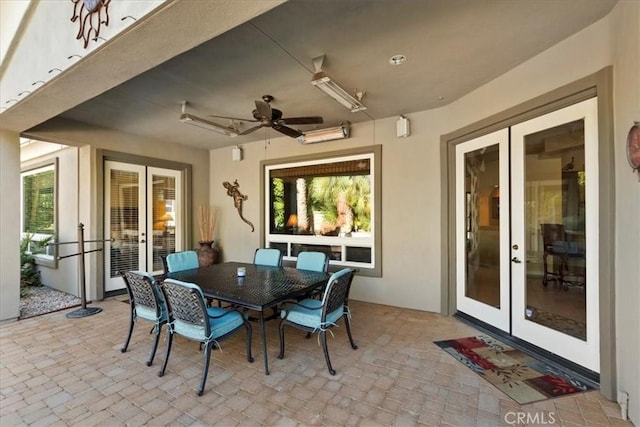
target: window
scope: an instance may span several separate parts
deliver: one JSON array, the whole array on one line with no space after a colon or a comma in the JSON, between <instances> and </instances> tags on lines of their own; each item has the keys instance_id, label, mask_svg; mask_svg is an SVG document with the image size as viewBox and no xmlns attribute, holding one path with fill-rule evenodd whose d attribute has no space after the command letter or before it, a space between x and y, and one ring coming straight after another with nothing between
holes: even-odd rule
<instances>
[{"instance_id":1,"label":"window","mask_svg":"<svg viewBox=\"0 0 640 427\"><path fill-rule=\"evenodd\" d=\"M331 265L355 267L365 274L379 276L381 272L379 254L380 217L379 172L380 146L337 153L325 153L322 158L312 157L279 160L278 163L264 161L264 214L265 246L278 248L282 251L285 260L294 261L299 252L310 250L328 253Z\"/></svg>"},{"instance_id":2,"label":"window","mask_svg":"<svg viewBox=\"0 0 640 427\"><path fill-rule=\"evenodd\" d=\"M30 237L33 243L30 247L30 252L35 255L36 263L44 266L57 267L55 246L43 246L37 243L48 241L52 241L57 233L57 159L38 164L22 170L21 177L21 231L22 237Z\"/></svg>"}]
</instances>

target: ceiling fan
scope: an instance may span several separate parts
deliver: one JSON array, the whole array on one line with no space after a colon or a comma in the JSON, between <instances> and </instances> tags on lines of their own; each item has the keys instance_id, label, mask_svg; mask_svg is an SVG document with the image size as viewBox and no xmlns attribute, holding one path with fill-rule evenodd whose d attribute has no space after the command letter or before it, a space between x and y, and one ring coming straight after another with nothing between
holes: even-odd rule
<instances>
[{"instance_id":1,"label":"ceiling fan","mask_svg":"<svg viewBox=\"0 0 640 427\"><path fill-rule=\"evenodd\" d=\"M323 118L319 116L296 117L284 118L282 111L271 107L270 103L274 98L270 95L264 95L261 100L255 100L256 109L252 110L253 119L248 119L231 117L214 115L209 115L212 117L227 119L236 121L253 122L260 124L238 133L239 136L246 135L263 127L270 127L277 131L293 138L297 138L303 135L300 131L284 125L298 125L319 124L323 124Z\"/></svg>"}]
</instances>

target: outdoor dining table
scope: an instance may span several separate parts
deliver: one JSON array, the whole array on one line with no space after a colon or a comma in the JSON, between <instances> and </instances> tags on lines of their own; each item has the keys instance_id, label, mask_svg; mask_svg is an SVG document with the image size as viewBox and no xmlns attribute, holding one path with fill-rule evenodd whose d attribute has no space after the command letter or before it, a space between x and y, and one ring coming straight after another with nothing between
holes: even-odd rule
<instances>
[{"instance_id":1,"label":"outdoor dining table","mask_svg":"<svg viewBox=\"0 0 640 427\"><path fill-rule=\"evenodd\" d=\"M257 265L249 263L229 262L203 267L169 273L165 277L187 282L194 283L200 286L205 297L228 303L240 307L257 311L262 340L265 374L269 375L266 337L265 328L265 311L276 307L284 301L296 298L309 293L314 289L324 286L328 282L329 275L325 273L298 269L289 267L276 267ZM246 272L244 277L238 276L238 267L244 267Z\"/></svg>"}]
</instances>

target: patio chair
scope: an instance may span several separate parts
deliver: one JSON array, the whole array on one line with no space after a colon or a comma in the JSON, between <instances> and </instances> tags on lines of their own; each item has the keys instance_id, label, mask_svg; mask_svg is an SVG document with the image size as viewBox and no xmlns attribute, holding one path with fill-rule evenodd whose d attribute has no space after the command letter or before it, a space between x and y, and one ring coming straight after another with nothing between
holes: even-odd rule
<instances>
[{"instance_id":1,"label":"patio chair","mask_svg":"<svg viewBox=\"0 0 640 427\"><path fill-rule=\"evenodd\" d=\"M310 251L304 251L297 254L296 269L308 270L320 272L327 272L328 269L329 259L326 253L322 252Z\"/></svg>"},{"instance_id":2,"label":"patio chair","mask_svg":"<svg viewBox=\"0 0 640 427\"><path fill-rule=\"evenodd\" d=\"M286 324L308 332L319 333L326 363L330 374L334 376L336 372L332 367L328 351L326 336L326 331L335 326L340 318L344 318L348 336L351 346L354 350L358 348L353 339L351 331L349 306L348 305L348 295L354 275L354 270L346 268L335 273L330 277L321 301L320 300L309 298L296 303L280 312L282 317L279 325L280 347L279 360L284 358L284 328Z\"/></svg>"},{"instance_id":3,"label":"patio chair","mask_svg":"<svg viewBox=\"0 0 640 427\"><path fill-rule=\"evenodd\" d=\"M562 272L565 267L564 256L561 245L556 244L566 241L563 224L546 224L541 224L541 229L543 241L543 285L546 286L549 280L558 280L562 285ZM551 270L548 265L548 259L549 255L554 261L555 270Z\"/></svg>"},{"instance_id":4,"label":"patio chair","mask_svg":"<svg viewBox=\"0 0 640 427\"><path fill-rule=\"evenodd\" d=\"M153 362L157 349L162 326L168 322L168 312L164 297L162 293L154 279L149 273L141 271L129 271L121 274L124 280L129 297L131 312L130 323L127 337L121 352L126 352L131 338L135 322L139 318L155 323L151 332L155 334L154 342L149 359L146 363L147 366L151 366Z\"/></svg>"},{"instance_id":5,"label":"patio chair","mask_svg":"<svg viewBox=\"0 0 640 427\"><path fill-rule=\"evenodd\" d=\"M244 326L247 333L246 345L247 359L250 363L254 361L251 352L252 327L242 314L236 310L227 308L211 307L206 307L205 300L201 288L196 284L170 279L166 279L161 286L170 313L168 327L168 334L166 355L161 369L158 375L162 377L165 372L169 358L174 335L178 334L184 337L204 344L204 351L203 372L200 386L197 391L198 396L202 395L205 387L210 361L211 350L214 344L219 347L219 341L234 334Z\"/></svg>"},{"instance_id":6,"label":"patio chair","mask_svg":"<svg viewBox=\"0 0 640 427\"><path fill-rule=\"evenodd\" d=\"M326 253L315 251L304 251L297 254L296 269L307 270L319 272L328 272L329 258ZM323 294L325 288L318 288L311 292L311 296L317 297ZM300 298L304 300L304 296ZM310 337L309 333L306 337Z\"/></svg>"},{"instance_id":7,"label":"patio chair","mask_svg":"<svg viewBox=\"0 0 640 427\"><path fill-rule=\"evenodd\" d=\"M171 253L166 256L167 273L198 268L199 268L198 256L196 251L191 250L187 251L183 251L179 252Z\"/></svg>"},{"instance_id":8,"label":"patio chair","mask_svg":"<svg viewBox=\"0 0 640 427\"><path fill-rule=\"evenodd\" d=\"M257 265L274 266L280 266L282 261L282 255L279 249L273 248L259 248L255 251L253 263Z\"/></svg>"}]
</instances>

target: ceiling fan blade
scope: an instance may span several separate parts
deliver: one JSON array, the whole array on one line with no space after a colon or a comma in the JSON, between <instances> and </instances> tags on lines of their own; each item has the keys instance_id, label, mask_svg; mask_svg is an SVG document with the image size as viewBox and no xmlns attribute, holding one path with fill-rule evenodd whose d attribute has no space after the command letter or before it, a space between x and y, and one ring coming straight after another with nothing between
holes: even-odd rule
<instances>
[{"instance_id":1,"label":"ceiling fan blade","mask_svg":"<svg viewBox=\"0 0 640 427\"><path fill-rule=\"evenodd\" d=\"M323 118L319 116L310 116L308 117L297 117L283 118L278 122L285 124L295 125L314 124L323 124Z\"/></svg>"},{"instance_id":2,"label":"ceiling fan blade","mask_svg":"<svg viewBox=\"0 0 640 427\"><path fill-rule=\"evenodd\" d=\"M255 100L256 109L260 116L270 121L272 117L272 111L271 107L268 103L263 101Z\"/></svg>"},{"instance_id":3,"label":"ceiling fan blade","mask_svg":"<svg viewBox=\"0 0 640 427\"><path fill-rule=\"evenodd\" d=\"M277 124L275 124L271 127L275 130L293 138L297 138L303 134L299 131L286 126L281 125Z\"/></svg>"},{"instance_id":4,"label":"ceiling fan blade","mask_svg":"<svg viewBox=\"0 0 640 427\"><path fill-rule=\"evenodd\" d=\"M240 136L246 135L255 131L259 129L264 126L261 123L260 125L250 128L247 129L237 134Z\"/></svg>"},{"instance_id":5,"label":"ceiling fan blade","mask_svg":"<svg viewBox=\"0 0 640 427\"><path fill-rule=\"evenodd\" d=\"M249 122L257 122L257 120L253 119L249 119L233 117L224 116L214 115L208 115L208 117L212 117L216 118L227 119L236 121Z\"/></svg>"}]
</instances>

